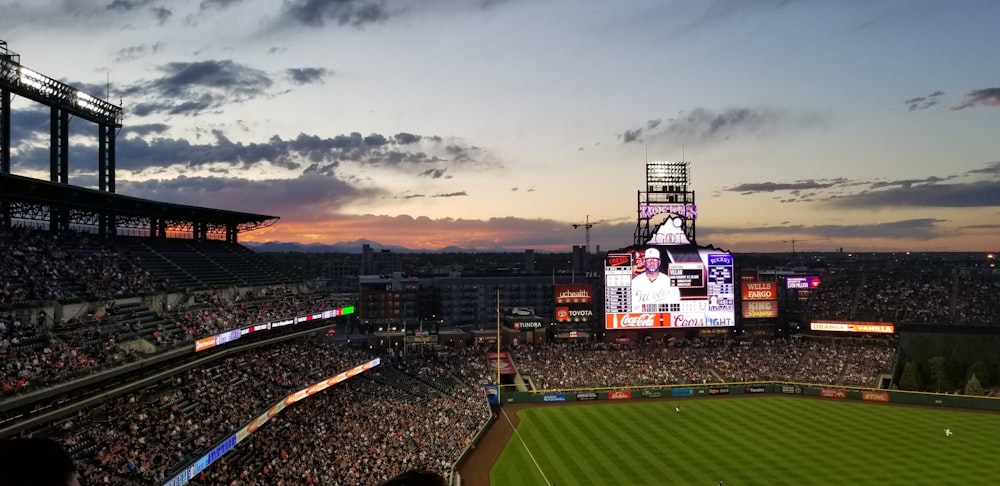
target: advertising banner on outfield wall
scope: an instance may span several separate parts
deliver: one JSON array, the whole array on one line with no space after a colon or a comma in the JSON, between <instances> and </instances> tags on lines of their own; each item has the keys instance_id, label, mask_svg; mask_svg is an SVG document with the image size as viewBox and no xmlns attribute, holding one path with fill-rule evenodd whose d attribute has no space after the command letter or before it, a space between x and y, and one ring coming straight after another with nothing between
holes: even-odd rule
<instances>
[{"instance_id":1,"label":"advertising banner on outfield wall","mask_svg":"<svg viewBox=\"0 0 1000 486\"><path fill-rule=\"evenodd\" d=\"M671 396L676 397L686 397L695 396L695 390L692 388L674 388L671 392Z\"/></svg>"},{"instance_id":2,"label":"advertising banner on outfield wall","mask_svg":"<svg viewBox=\"0 0 1000 486\"><path fill-rule=\"evenodd\" d=\"M631 399L631 390L616 390L608 392L608 400L624 400Z\"/></svg>"},{"instance_id":3,"label":"advertising banner on outfield wall","mask_svg":"<svg viewBox=\"0 0 1000 486\"><path fill-rule=\"evenodd\" d=\"M847 398L846 390L840 389L820 388L820 397L843 399Z\"/></svg>"},{"instance_id":4,"label":"advertising banner on outfield wall","mask_svg":"<svg viewBox=\"0 0 1000 486\"><path fill-rule=\"evenodd\" d=\"M763 386L747 386L744 388L744 392L748 394L759 393L765 393L767 389Z\"/></svg>"},{"instance_id":5,"label":"advertising banner on outfield wall","mask_svg":"<svg viewBox=\"0 0 1000 486\"><path fill-rule=\"evenodd\" d=\"M708 390L709 395L726 395L730 394L730 388L726 387L722 388L720 388L713 387Z\"/></svg>"},{"instance_id":6,"label":"advertising banner on outfield wall","mask_svg":"<svg viewBox=\"0 0 1000 486\"><path fill-rule=\"evenodd\" d=\"M863 391L861 396L862 400L869 401L888 402L890 401L890 397L889 393L885 392Z\"/></svg>"},{"instance_id":7,"label":"advertising banner on outfield wall","mask_svg":"<svg viewBox=\"0 0 1000 486\"><path fill-rule=\"evenodd\" d=\"M576 394L576 400L583 401L593 400L597 400L598 396L596 392L581 392Z\"/></svg>"},{"instance_id":8,"label":"advertising banner on outfield wall","mask_svg":"<svg viewBox=\"0 0 1000 486\"><path fill-rule=\"evenodd\" d=\"M543 402L566 402L566 395L563 393L553 393L549 394L543 394Z\"/></svg>"}]
</instances>

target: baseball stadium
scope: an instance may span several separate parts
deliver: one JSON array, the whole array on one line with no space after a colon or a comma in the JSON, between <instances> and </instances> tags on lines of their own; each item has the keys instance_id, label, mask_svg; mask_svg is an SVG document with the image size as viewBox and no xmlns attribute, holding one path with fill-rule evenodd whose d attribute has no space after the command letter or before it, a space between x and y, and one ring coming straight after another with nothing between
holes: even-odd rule
<instances>
[{"instance_id":1,"label":"baseball stadium","mask_svg":"<svg viewBox=\"0 0 1000 486\"><path fill-rule=\"evenodd\" d=\"M571 256L581 275L556 274L554 258L532 252L475 256L488 268L457 275L424 271L415 256L363 247L358 255L269 254L242 243L239 236L277 224L279 216L170 204L115 193L116 135L122 127L122 108L30 69L0 41L0 381L0 484L171 485L666 485L995 484L1000 475L1000 282L993 253L820 253L738 254L697 242L698 211L688 162L649 162L637 203L634 234L623 235L621 248L592 255L588 247L575 247ZM11 97L22 97L50 110L51 180L15 176ZM69 185L69 118L97 125L97 189Z\"/></svg>"}]
</instances>

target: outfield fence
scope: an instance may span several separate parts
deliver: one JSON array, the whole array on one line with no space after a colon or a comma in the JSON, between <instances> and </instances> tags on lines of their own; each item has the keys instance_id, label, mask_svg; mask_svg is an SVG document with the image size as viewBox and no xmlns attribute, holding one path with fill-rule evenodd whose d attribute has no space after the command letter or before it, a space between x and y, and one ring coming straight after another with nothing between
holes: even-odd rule
<instances>
[{"instance_id":1,"label":"outfield fence","mask_svg":"<svg viewBox=\"0 0 1000 486\"><path fill-rule=\"evenodd\" d=\"M502 404L533 403L557 403L583 401L628 400L655 398L676 398L680 399L695 397L766 394L781 394L890 403L983 410L1000 411L1000 398L990 397L919 392L809 383L783 382L751 382L624 387L620 388L587 388L547 390L524 392L505 392L502 398Z\"/></svg>"}]
</instances>

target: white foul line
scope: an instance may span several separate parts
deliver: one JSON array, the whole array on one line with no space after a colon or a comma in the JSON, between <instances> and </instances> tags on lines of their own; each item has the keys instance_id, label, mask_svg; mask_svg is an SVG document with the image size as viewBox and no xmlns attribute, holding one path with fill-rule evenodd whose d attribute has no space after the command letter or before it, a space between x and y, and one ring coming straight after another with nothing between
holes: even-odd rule
<instances>
[{"instance_id":1,"label":"white foul line","mask_svg":"<svg viewBox=\"0 0 1000 486\"><path fill-rule=\"evenodd\" d=\"M500 409L508 423L511 427L521 443L524 447L529 456L542 476L544 480L546 485L552 484L548 480L542 469L523 439L516 428L512 423L507 414L505 410L501 407Z\"/></svg>"}]
</instances>

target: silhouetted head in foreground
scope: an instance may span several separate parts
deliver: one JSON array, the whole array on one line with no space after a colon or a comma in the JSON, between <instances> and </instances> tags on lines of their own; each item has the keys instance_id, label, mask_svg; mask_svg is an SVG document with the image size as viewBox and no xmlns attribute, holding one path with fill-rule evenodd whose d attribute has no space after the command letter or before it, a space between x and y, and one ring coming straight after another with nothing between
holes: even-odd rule
<instances>
[{"instance_id":1,"label":"silhouetted head in foreground","mask_svg":"<svg viewBox=\"0 0 1000 486\"><path fill-rule=\"evenodd\" d=\"M434 472L417 470L411 470L402 473L380 484L380 486L447 486L447 481L439 474Z\"/></svg>"},{"instance_id":2,"label":"silhouetted head in foreground","mask_svg":"<svg viewBox=\"0 0 1000 486\"><path fill-rule=\"evenodd\" d=\"M71 457L61 445L52 439L42 438L20 438L0 442L0 486L79 486L78 473Z\"/></svg>"}]
</instances>

